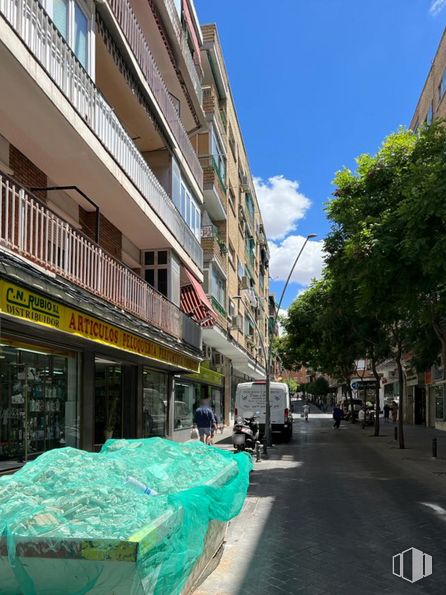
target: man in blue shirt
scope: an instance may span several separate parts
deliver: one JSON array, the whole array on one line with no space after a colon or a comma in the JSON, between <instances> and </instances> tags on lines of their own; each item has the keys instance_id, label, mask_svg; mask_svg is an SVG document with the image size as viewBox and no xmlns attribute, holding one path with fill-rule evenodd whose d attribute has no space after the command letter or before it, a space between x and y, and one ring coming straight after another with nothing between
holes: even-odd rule
<instances>
[{"instance_id":1,"label":"man in blue shirt","mask_svg":"<svg viewBox=\"0 0 446 595\"><path fill-rule=\"evenodd\" d=\"M194 426L198 428L200 439L203 443L208 443L211 435L211 430L216 424L216 418L212 410L209 406L209 401L205 399L201 401L200 406L196 409L194 417Z\"/></svg>"}]
</instances>

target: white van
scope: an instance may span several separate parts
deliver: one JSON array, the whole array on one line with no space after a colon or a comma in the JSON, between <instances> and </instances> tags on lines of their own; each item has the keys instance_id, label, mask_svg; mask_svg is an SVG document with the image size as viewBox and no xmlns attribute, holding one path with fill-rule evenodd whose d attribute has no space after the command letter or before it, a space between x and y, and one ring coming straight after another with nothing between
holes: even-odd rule
<instances>
[{"instance_id":1,"label":"white van","mask_svg":"<svg viewBox=\"0 0 446 595\"><path fill-rule=\"evenodd\" d=\"M241 383L237 385L234 416L249 417L255 415L260 427L260 433L264 434L266 406L265 388L266 380L257 380L259 381ZM292 437L293 421L291 410L288 384L276 382L270 382L270 407L272 432L281 434L284 440L288 441Z\"/></svg>"}]
</instances>

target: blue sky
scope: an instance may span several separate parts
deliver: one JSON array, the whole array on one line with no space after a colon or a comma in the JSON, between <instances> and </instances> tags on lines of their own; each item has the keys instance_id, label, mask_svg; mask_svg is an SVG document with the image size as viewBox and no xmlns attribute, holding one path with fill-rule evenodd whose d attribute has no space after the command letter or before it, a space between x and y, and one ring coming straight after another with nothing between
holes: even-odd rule
<instances>
[{"instance_id":1,"label":"blue sky","mask_svg":"<svg viewBox=\"0 0 446 595\"><path fill-rule=\"evenodd\" d=\"M331 181L336 170L345 165L353 168L355 156L363 152L374 152L384 137L399 126L409 124L444 27L446 16L446 0L237 0L194 0L201 23L215 22L218 27L232 89L253 173L257 179L258 193L271 243L271 262L272 290L279 294L293 257L305 235L313 231L322 239L329 228L322 207L332 191ZM286 295L285 306L289 304L312 276L319 274L321 267L321 244L313 241L307 248Z\"/></svg>"}]
</instances>

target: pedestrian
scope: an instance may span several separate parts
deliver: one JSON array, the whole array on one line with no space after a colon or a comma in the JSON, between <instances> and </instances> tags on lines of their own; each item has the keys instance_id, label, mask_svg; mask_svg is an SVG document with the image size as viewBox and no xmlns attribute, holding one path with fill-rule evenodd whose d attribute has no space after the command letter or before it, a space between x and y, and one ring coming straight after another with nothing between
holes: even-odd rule
<instances>
[{"instance_id":1,"label":"pedestrian","mask_svg":"<svg viewBox=\"0 0 446 595\"><path fill-rule=\"evenodd\" d=\"M200 441L204 443L209 444L211 440L212 432L215 427L216 421L215 415L209 405L209 401L206 399L202 399L199 406L196 410L194 416L194 427L198 428L199 435L200 437Z\"/></svg>"},{"instance_id":2,"label":"pedestrian","mask_svg":"<svg viewBox=\"0 0 446 595\"><path fill-rule=\"evenodd\" d=\"M363 407L359 410L358 417L358 418L361 424L362 429L366 428L365 427L365 423L366 413Z\"/></svg>"},{"instance_id":3,"label":"pedestrian","mask_svg":"<svg viewBox=\"0 0 446 595\"><path fill-rule=\"evenodd\" d=\"M398 404L394 401L393 400L391 407L392 420L394 424L396 424L398 416Z\"/></svg>"},{"instance_id":4,"label":"pedestrian","mask_svg":"<svg viewBox=\"0 0 446 595\"><path fill-rule=\"evenodd\" d=\"M308 418L310 410L310 407L308 403L306 403L303 408L304 417L306 422L308 422Z\"/></svg>"},{"instance_id":5,"label":"pedestrian","mask_svg":"<svg viewBox=\"0 0 446 595\"><path fill-rule=\"evenodd\" d=\"M342 411L338 403L336 403L333 410L333 416L334 422L333 427L339 429L342 417Z\"/></svg>"},{"instance_id":6,"label":"pedestrian","mask_svg":"<svg viewBox=\"0 0 446 595\"><path fill-rule=\"evenodd\" d=\"M384 409L384 419L387 424L389 421L390 413L390 409L391 409L388 403L387 402L384 406L383 411Z\"/></svg>"}]
</instances>

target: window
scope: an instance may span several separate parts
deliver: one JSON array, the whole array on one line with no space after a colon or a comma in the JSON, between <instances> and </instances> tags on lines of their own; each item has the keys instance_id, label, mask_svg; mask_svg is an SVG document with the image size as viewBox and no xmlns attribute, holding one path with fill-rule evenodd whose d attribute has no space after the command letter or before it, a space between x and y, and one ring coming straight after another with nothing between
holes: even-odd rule
<instances>
[{"instance_id":1,"label":"window","mask_svg":"<svg viewBox=\"0 0 446 595\"><path fill-rule=\"evenodd\" d=\"M228 249L228 258L231 265L235 270L236 262L236 257L235 250L231 242L229 240Z\"/></svg>"},{"instance_id":2,"label":"window","mask_svg":"<svg viewBox=\"0 0 446 595\"><path fill-rule=\"evenodd\" d=\"M239 279L242 279L245 275L245 270L244 266L240 260L241 259L238 259L238 263L237 270Z\"/></svg>"},{"instance_id":3,"label":"window","mask_svg":"<svg viewBox=\"0 0 446 595\"><path fill-rule=\"evenodd\" d=\"M93 60L89 55L89 43L91 28L91 19L85 5L79 0L46 0L46 9L51 16L56 27L67 42L84 68L91 73Z\"/></svg>"},{"instance_id":4,"label":"window","mask_svg":"<svg viewBox=\"0 0 446 595\"><path fill-rule=\"evenodd\" d=\"M248 192L245 196L245 200L247 209L252 220L254 218L255 211L254 204L252 197Z\"/></svg>"},{"instance_id":5,"label":"window","mask_svg":"<svg viewBox=\"0 0 446 595\"><path fill-rule=\"evenodd\" d=\"M229 197L229 203L235 215L236 211L236 197L234 191L232 187L230 187L229 190L228 199Z\"/></svg>"},{"instance_id":6,"label":"window","mask_svg":"<svg viewBox=\"0 0 446 595\"><path fill-rule=\"evenodd\" d=\"M199 207L192 194L185 183L182 179L180 169L176 161L173 158L172 163L172 200L174 204L191 230L192 230L197 239L200 239L201 229L201 213Z\"/></svg>"},{"instance_id":7,"label":"window","mask_svg":"<svg viewBox=\"0 0 446 595\"><path fill-rule=\"evenodd\" d=\"M211 294L223 308L225 308L226 296L226 283L223 277L219 273L215 266L212 267L211 284Z\"/></svg>"},{"instance_id":8,"label":"window","mask_svg":"<svg viewBox=\"0 0 446 595\"><path fill-rule=\"evenodd\" d=\"M195 410L199 405L200 399L206 395L204 393L205 387L197 383L175 382L175 389L174 414L174 429L176 430L187 429L192 427Z\"/></svg>"},{"instance_id":9,"label":"window","mask_svg":"<svg viewBox=\"0 0 446 595\"><path fill-rule=\"evenodd\" d=\"M442 78L438 88L439 92L439 102L442 99L446 90L446 68L443 72Z\"/></svg>"},{"instance_id":10,"label":"window","mask_svg":"<svg viewBox=\"0 0 446 595\"><path fill-rule=\"evenodd\" d=\"M145 281L165 296L169 297L169 277L168 273L169 265L169 252L166 250L161 250L159 251L148 251L144 253L144 265L143 265Z\"/></svg>"},{"instance_id":11,"label":"window","mask_svg":"<svg viewBox=\"0 0 446 595\"><path fill-rule=\"evenodd\" d=\"M435 415L437 420L445 420L444 393L444 385L442 384L440 385L436 385L432 386L432 390L435 401Z\"/></svg>"},{"instance_id":12,"label":"window","mask_svg":"<svg viewBox=\"0 0 446 595\"><path fill-rule=\"evenodd\" d=\"M430 125L432 123L433 119L433 102L431 101L426 117L426 124Z\"/></svg>"},{"instance_id":13,"label":"window","mask_svg":"<svg viewBox=\"0 0 446 595\"><path fill-rule=\"evenodd\" d=\"M214 128L212 129L211 136L211 154L213 159L213 163L216 170L222 183L225 184L226 171L225 158L219 142L216 136Z\"/></svg>"},{"instance_id":14,"label":"window","mask_svg":"<svg viewBox=\"0 0 446 595\"><path fill-rule=\"evenodd\" d=\"M165 436L167 432L167 415L168 409L167 405L168 401L168 375L164 373L153 370L144 366L143 373L143 436Z\"/></svg>"}]
</instances>

